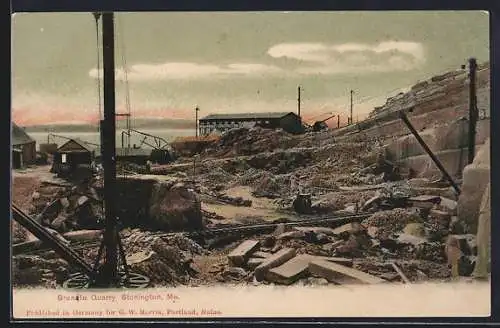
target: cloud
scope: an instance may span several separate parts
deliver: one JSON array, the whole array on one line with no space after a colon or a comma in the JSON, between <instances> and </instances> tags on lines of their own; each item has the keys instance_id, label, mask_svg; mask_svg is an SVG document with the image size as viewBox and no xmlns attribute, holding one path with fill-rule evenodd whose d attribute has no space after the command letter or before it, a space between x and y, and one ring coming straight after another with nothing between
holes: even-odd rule
<instances>
[{"instance_id":1,"label":"cloud","mask_svg":"<svg viewBox=\"0 0 500 328\"><path fill-rule=\"evenodd\" d=\"M269 49L267 53L272 57L277 58L288 58L306 61L311 61L322 62L327 61L329 57L328 53L328 47L320 43L284 43L273 46Z\"/></svg>"},{"instance_id":2,"label":"cloud","mask_svg":"<svg viewBox=\"0 0 500 328\"><path fill-rule=\"evenodd\" d=\"M413 70L426 61L423 45L415 42L393 41L386 41L375 44L347 43L341 44L307 43L283 43L275 45L268 49L267 54L274 58L287 58L300 61L301 65L294 69L286 69L273 65L258 63L235 63L224 65L212 63L208 64L189 62L169 62L157 64L141 63L132 65L125 71L123 67L116 67L116 79L124 82L126 78L130 81L197 80L221 79L238 77L245 78L257 78L261 77L308 74L335 74L403 71ZM95 67L88 72L89 77L96 78L99 74L102 78L102 69L99 73Z\"/></svg>"},{"instance_id":3,"label":"cloud","mask_svg":"<svg viewBox=\"0 0 500 328\"><path fill-rule=\"evenodd\" d=\"M125 80L126 77L129 81L150 81L173 80L187 80L204 79L225 78L237 76L246 77L256 77L273 74L282 73L281 69L275 66L255 63L236 63L227 65L203 64L184 62L169 62L161 64L136 64L131 66L126 73L123 68L116 68L116 80ZM98 72L95 68L89 71L89 76L95 78L98 76ZM102 78L102 69L99 74Z\"/></svg>"},{"instance_id":4,"label":"cloud","mask_svg":"<svg viewBox=\"0 0 500 328\"><path fill-rule=\"evenodd\" d=\"M296 69L296 72L304 74L333 74L356 73L382 72L405 71L413 70L427 61L422 43L401 41L385 41L377 44L348 43L340 44L308 43L286 43L278 44L268 49L268 55L275 58L287 58L296 60L305 64Z\"/></svg>"}]
</instances>

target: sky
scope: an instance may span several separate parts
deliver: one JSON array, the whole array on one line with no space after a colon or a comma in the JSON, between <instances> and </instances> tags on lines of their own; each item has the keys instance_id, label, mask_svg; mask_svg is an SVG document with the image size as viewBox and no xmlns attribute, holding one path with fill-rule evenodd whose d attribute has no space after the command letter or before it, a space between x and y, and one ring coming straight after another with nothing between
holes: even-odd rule
<instances>
[{"instance_id":1,"label":"sky","mask_svg":"<svg viewBox=\"0 0 500 328\"><path fill-rule=\"evenodd\" d=\"M161 12L115 13L117 111L125 111L128 93L132 116L148 118L193 118L196 105L200 108L200 117L211 113L236 112L297 111L297 85L302 87L302 114L306 120L328 117L330 113L347 115L349 108L349 93L353 89L354 119L361 119L377 105L383 104L386 98L436 74L460 68L472 56L483 62L489 60L489 18L487 12L473 11L379 12L208 12L203 13ZM98 92L97 45L95 20L91 13L16 13L12 19L12 119L22 125L94 122L99 118Z\"/></svg>"}]
</instances>

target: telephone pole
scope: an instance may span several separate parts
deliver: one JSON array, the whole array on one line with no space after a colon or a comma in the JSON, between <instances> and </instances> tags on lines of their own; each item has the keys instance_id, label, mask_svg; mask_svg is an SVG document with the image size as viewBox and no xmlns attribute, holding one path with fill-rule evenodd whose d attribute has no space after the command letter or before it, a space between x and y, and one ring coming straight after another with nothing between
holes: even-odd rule
<instances>
[{"instance_id":1,"label":"telephone pole","mask_svg":"<svg viewBox=\"0 0 500 328\"><path fill-rule=\"evenodd\" d=\"M468 145L468 164L472 163L475 155L475 148L476 126L478 118L477 106L476 89L476 76L477 64L475 58L470 58L469 61L469 122Z\"/></svg>"},{"instance_id":2,"label":"telephone pole","mask_svg":"<svg viewBox=\"0 0 500 328\"><path fill-rule=\"evenodd\" d=\"M116 127L115 96L115 84L114 19L113 13L102 13L103 39L103 56L104 104L104 116L102 134L102 154L104 170L104 193L105 215L105 228L103 236L103 241L105 252L105 260L101 272L101 283L114 285L118 283L118 248L117 218L115 198L116 167L115 156L116 145L115 136Z\"/></svg>"},{"instance_id":3,"label":"telephone pole","mask_svg":"<svg viewBox=\"0 0 500 328\"><path fill-rule=\"evenodd\" d=\"M349 124L353 124L353 95L354 91L352 90L350 90L350 113Z\"/></svg>"},{"instance_id":4,"label":"telephone pole","mask_svg":"<svg viewBox=\"0 0 500 328\"><path fill-rule=\"evenodd\" d=\"M195 134L197 140L198 137L198 116L199 108L200 107L196 106L195 111L195 131L196 129Z\"/></svg>"},{"instance_id":5,"label":"telephone pole","mask_svg":"<svg viewBox=\"0 0 500 328\"><path fill-rule=\"evenodd\" d=\"M298 105L297 103L298 107L298 115L300 119L301 117L301 86L299 85L297 89L298 93L298 97L297 99Z\"/></svg>"}]
</instances>

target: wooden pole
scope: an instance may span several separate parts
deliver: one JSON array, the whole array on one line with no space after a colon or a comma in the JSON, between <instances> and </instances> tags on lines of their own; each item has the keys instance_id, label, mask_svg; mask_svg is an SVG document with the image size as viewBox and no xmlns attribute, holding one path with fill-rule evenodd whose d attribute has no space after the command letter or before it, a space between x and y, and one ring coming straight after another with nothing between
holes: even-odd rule
<instances>
[{"instance_id":1,"label":"wooden pole","mask_svg":"<svg viewBox=\"0 0 500 328\"><path fill-rule=\"evenodd\" d=\"M298 96L297 100L298 104L297 103L298 109L297 115L298 115L300 119L301 117L301 88L299 85L297 90L298 92Z\"/></svg>"},{"instance_id":2,"label":"wooden pole","mask_svg":"<svg viewBox=\"0 0 500 328\"><path fill-rule=\"evenodd\" d=\"M199 108L198 105L195 109L195 134L197 140L198 138L198 116Z\"/></svg>"},{"instance_id":3,"label":"wooden pole","mask_svg":"<svg viewBox=\"0 0 500 328\"><path fill-rule=\"evenodd\" d=\"M353 95L354 91L352 90L350 90L350 115L349 124L353 124Z\"/></svg>"},{"instance_id":4,"label":"wooden pole","mask_svg":"<svg viewBox=\"0 0 500 328\"><path fill-rule=\"evenodd\" d=\"M105 221L105 229L103 237L106 252L104 265L101 274L101 282L111 286L115 285L118 281L118 244L116 228L117 223L115 197L116 171L116 164L115 160L116 144L115 134L116 128L115 87L115 67L114 34L114 15L111 11L102 15L103 37L103 63L104 95L104 109L102 154L104 170L104 185Z\"/></svg>"},{"instance_id":5,"label":"wooden pole","mask_svg":"<svg viewBox=\"0 0 500 328\"><path fill-rule=\"evenodd\" d=\"M478 116L477 110L476 87L476 74L477 64L475 58L470 58L469 61L469 117L469 122L468 145L468 163L470 164L473 162L475 154L475 146L476 128Z\"/></svg>"}]
</instances>

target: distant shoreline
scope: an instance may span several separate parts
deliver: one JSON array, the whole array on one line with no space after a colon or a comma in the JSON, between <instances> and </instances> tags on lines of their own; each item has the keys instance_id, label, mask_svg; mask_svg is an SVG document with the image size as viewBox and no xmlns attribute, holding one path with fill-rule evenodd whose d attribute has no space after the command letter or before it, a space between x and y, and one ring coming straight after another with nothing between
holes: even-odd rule
<instances>
[{"instance_id":1,"label":"distant shoreline","mask_svg":"<svg viewBox=\"0 0 500 328\"><path fill-rule=\"evenodd\" d=\"M150 119L133 119L131 124L133 129L169 129L173 130L194 129L194 121L181 119L177 120L160 119L156 120ZM96 132L98 129L97 125L93 124L47 124L45 125L37 125L23 126L26 132L51 132L55 133L60 132ZM117 121L116 126L117 130L126 128L125 121Z\"/></svg>"}]
</instances>

